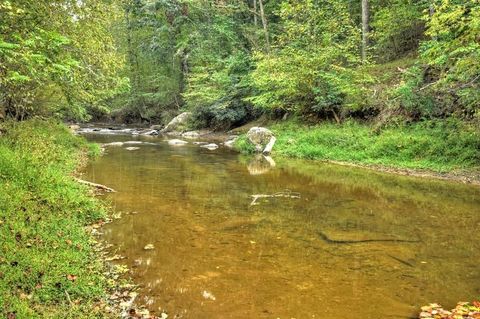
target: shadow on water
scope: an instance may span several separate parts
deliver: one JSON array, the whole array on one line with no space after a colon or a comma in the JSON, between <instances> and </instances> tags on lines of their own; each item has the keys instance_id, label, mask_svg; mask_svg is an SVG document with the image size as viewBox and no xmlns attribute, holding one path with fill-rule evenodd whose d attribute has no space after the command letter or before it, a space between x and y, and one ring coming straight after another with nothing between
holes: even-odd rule
<instances>
[{"instance_id":1,"label":"shadow on water","mask_svg":"<svg viewBox=\"0 0 480 319\"><path fill-rule=\"evenodd\" d=\"M415 316L420 305L436 301L448 307L461 300L471 300L480 296L480 273L477 268L480 254L480 191L477 187L432 180L389 175L367 170L294 160L277 160L275 168L263 159L251 159L222 148L212 152L192 144L174 148L158 137L147 139L159 145L138 145L138 150L129 151L124 147L109 147L105 156L89 164L85 178L112 187L119 192L107 196L117 211L137 213L126 215L106 227L104 238L128 259L121 261L133 269L133 278L142 288L139 301L155 311L162 309L181 318L408 318ZM301 193L301 198L261 198L252 206L252 194L272 194L286 190ZM131 136L101 136L89 135L89 139L101 142L132 140ZM156 249L147 251L143 249L146 244L153 244Z\"/></svg>"}]
</instances>

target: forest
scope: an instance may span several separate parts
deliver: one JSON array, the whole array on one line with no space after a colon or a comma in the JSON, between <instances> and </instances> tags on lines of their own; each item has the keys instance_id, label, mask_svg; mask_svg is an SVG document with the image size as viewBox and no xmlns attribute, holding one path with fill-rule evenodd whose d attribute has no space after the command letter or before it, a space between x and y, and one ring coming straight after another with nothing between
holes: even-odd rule
<instances>
[{"instance_id":1,"label":"forest","mask_svg":"<svg viewBox=\"0 0 480 319\"><path fill-rule=\"evenodd\" d=\"M187 318L414 318L467 319L480 318L480 301L458 302L480 298L478 285L480 181L480 0L0 0L0 317L10 319L55 318L138 318L148 319ZM187 113L189 119L171 131L165 128ZM254 130L267 142L256 143L249 133Z\"/></svg>"},{"instance_id":2,"label":"forest","mask_svg":"<svg viewBox=\"0 0 480 319\"><path fill-rule=\"evenodd\" d=\"M376 122L381 126L391 123L453 118L478 123L480 94L480 7L477 0L414 1L410 0L337 0L328 2L309 0L292 1L284 0L157 0L111 0L59 1L7 0L0 3L0 106L3 116L25 119L36 115L82 121L113 119L120 122L165 123L182 110L194 112L193 126L227 130L264 115L273 118L296 116L313 121L328 119L339 123L351 118Z\"/></svg>"}]
</instances>

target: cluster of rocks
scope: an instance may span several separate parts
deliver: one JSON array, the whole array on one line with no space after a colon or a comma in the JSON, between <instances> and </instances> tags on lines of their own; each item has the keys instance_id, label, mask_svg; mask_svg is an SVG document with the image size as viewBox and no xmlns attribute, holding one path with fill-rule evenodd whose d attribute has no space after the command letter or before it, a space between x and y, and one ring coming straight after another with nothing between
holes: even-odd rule
<instances>
[{"instance_id":1,"label":"cluster of rocks","mask_svg":"<svg viewBox=\"0 0 480 319\"><path fill-rule=\"evenodd\" d=\"M156 136L162 134L181 135L187 138L198 138L202 134L198 132L190 132L182 133L187 126L188 121L190 120L191 114L190 112L185 112L176 117L165 126L161 125L153 125L148 128L125 128L124 126L118 127L113 126L101 128L97 127L80 127L74 124L70 125L70 128L80 134L91 133L112 135L116 134L131 135Z\"/></svg>"},{"instance_id":2,"label":"cluster of rocks","mask_svg":"<svg viewBox=\"0 0 480 319\"><path fill-rule=\"evenodd\" d=\"M110 147L125 147L126 150L131 151L139 150L141 145L159 145L159 143L155 143L138 141L128 141L124 142L114 142L102 144L103 148ZM196 141L191 144L197 145L202 148L204 148L212 151L218 149L221 145L214 143ZM171 146L184 146L191 143L184 140L176 139L165 140ZM230 140L220 144L230 148L233 147L234 140Z\"/></svg>"},{"instance_id":3,"label":"cluster of rocks","mask_svg":"<svg viewBox=\"0 0 480 319\"><path fill-rule=\"evenodd\" d=\"M455 308L450 311L444 309L441 305L437 304L431 304L427 306L422 307L420 312L419 318L426 319L476 319L480 318L480 301L475 301L471 303L465 302L459 302Z\"/></svg>"},{"instance_id":4,"label":"cluster of rocks","mask_svg":"<svg viewBox=\"0 0 480 319\"><path fill-rule=\"evenodd\" d=\"M159 125L154 125L147 129L129 128L120 127L94 128L91 127L81 128L77 126L71 126L77 133L118 134L140 135L144 136L171 135L179 138L169 140L168 144L174 146L182 146L190 143L181 139L198 139L203 138L210 134L210 131L183 131L187 127L191 117L191 112L184 112L176 117L165 126ZM266 155L270 154L276 141L275 137L269 129L262 127L252 127L247 134L247 138L254 146L257 152ZM228 136L226 141L222 143L225 147L232 148L238 137L237 135ZM204 148L215 151L220 146L214 143L198 142L194 142ZM132 144L135 142L116 142L105 144L105 146L121 146L128 143ZM129 150L135 150L139 148L133 147L126 148Z\"/></svg>"}]
</instances>

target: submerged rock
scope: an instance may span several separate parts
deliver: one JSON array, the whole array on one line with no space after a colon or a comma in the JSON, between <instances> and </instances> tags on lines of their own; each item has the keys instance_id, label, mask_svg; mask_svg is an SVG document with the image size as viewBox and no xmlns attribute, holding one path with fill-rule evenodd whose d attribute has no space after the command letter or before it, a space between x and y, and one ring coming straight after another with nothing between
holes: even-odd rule
<instances>
[{"instance_id":1,"label":"submerged rock","mask_svg":"<svg viewBox=\"0 0 480 319\"><path fill-rule=\"evenodd\" d=\"M104 144L102 145L106 147L109 146L122 146L125 144L122 142L113 142Z\"/></svg>"},{"instance_id":2,"label":"submerged rock","mask_svg":"<svg viewBox=\"0 0 480 319\"><path fill-rule=\"evenodd\" d=\"M171 121L163 128L161 132L163 133L167 133L173 131L178 131L185 127L190 118L192 114L191 112L186 112L182 113L176 117Z\"/></svg>"},{"instance_id":3,"label":"submerged rock","mask_svg":"<svg viewBox=\"0 0 480 319\"><path fill-rule=\"evenodd\" d=\"M276 140L275 136L273 134L269 129L261 127L253 127L248 131L247 136L250 142L254 145L257 152L263 152L264 154L268 154L271 152Z\"/></svg>"},{"instance_id":4,"label":"submerged rock","mask_svg":"<svg viewBox=\"0 0 480 319\"><path fill-rule=\"evenodd\" d=\"M206 298L204 299L215 301L216 299L216 298L212 293L207 291L203 291L202 294L203 298Z\"/></svg>"},{"instance_id":5,"label":"submerged rock","mask_svg":"<svg viewBox=\"0 0 480 319\"><path fill-rule=\"evenodd\" d=\"M155 248L153 244L147 244L144 248L144 250L153 250Z\"/></svg>"},{"instance_id":6,"label":"submerged rock","mask_svg":"<svg viewBox=\"0 0 480 319\"><path fill-rule=\"evenodd\" d=\"M209 150L216 150L219 146L217 144L211 143L212 144L202 145L199 147L205 148Z\"/></svg>"},{"instance_id":7,"label":"submerged rock","mask_svg":"<svg viewBox=\"0 0 480 319\"><path fill-rule=\"evenodd\" d=\"M173 139L168 141L168 144L174 146L182 146L188 144L188 142L181 140L177 139Z\"/></svg>"},{"instance_id":8,"label":"submerged rock","mask_svg":"<svg viewBox=\"0 0 480 319\"><path fill-rule=\"evenodd\" d=\"M137 147L127 147L126 150L131 151L139 150L141 148Z\"/></svg>"}]
</instances>

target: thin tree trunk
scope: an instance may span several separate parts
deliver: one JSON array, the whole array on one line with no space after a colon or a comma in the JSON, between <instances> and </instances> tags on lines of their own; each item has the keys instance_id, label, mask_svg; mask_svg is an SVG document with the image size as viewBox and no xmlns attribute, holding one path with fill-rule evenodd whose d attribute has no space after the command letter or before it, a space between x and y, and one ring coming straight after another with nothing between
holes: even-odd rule
<instances>
[{"instance_id":1,"label":"thin tree trunk","mask_svg":"<svg viewBox=\"0 0 480 319\"><path fill-rule=\"evenodd\" d=\"M434 16L435 12L435 7L432 3L430 6L429 4L429 15L430 19ZM437 37L435 36L434 35L433 40L437 40Z\"/></svg>"},{"instance_id":2,"label":"thin tree trunk","mask_svg":"<svg viewBox=\"0 0 480 319\"><path fill-rule=\"evenodd\" d=\"M254 12L254 25L257 26L258 26L257 8L257 0L253 0Z\"/></svg>"},{"instance_id":3,"label":"thin tree trunk","mask_svg":"<svg viewBox=\"0 0 480 319\"><path fill-rule=\"evenodd\" d=\"M266 42L267 48L267 52L270 52L270 44L268 28L267 20L264 12L263 1L264 0L257 0L259 1L260 13L263 27L265 35Z\"/></svg>"},{"instance_id":4,"label":"thin tree trunk","mask_svg":"<svg viewBox=\"0 0 480 319\"><path fill-rule=\"evenodd\" d=\"M361 53L363 62L364 61L366 61L367 57L367 53L369 42L369 4L368 0L362 0L361 5L362 3L362 51Z\"/></svg>"},{"instance_id":5,"label":"thin tree trunk","mask_svg":"<svg viewBox=\"0 0 480 319\"><path fill-rule=\"evenodd\" d=\"M133 79L133 90L136 92L139 86L138 82L138 74L137 74L139 69L138 60L132 44L132 36L131 31L132 27L128 10L128 8L125 8L125 21L126 25L127 47L127 55L129 67L130 72ZM132 6L129 2L126 6Z\"/></svg>"}]
</instances>

